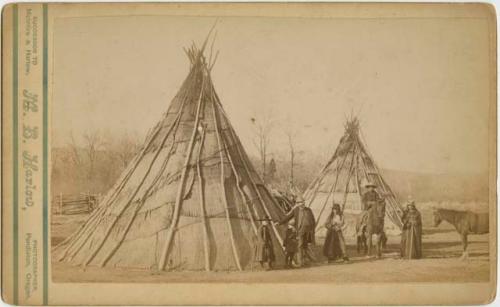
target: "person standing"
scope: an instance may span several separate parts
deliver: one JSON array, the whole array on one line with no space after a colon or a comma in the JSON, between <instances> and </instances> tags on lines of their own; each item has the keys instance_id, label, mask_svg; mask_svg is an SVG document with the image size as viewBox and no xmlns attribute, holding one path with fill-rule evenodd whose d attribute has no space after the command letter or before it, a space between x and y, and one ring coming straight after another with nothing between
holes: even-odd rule
<instances>
[{"instance_id":1,"label":"person standing","mask_svg":"<svg viewBox=\"0 0 500 307\"><path fill-rule=\"evenodd\" d=\"M404 210L402 218L403 225L403 229L401 239L401 257L404 259L418 259L422 257L422 221L420 212L416 209L415 202L411 200L408 202L406 210Z\"/></svg>"},{"instance_id":2,"label":"person standing","mask_svg":"<svg viewBox=\"0 0 500 307\"><path fill-rule=\"evenodd\" d=\"M266 218L262 220L262 223L258 231L258 241L256 247L256 260L260 262L261 267L267 270L273 270L273 262L275 261L275 257L270 227L268 222L270 219L266 217ZM264 266L267 262L267 268Z\"/></svg>"},{"instance_id":3,"label":"person standing","mask_svg":"<svg viewBox=\"0 0 500 307\"><path fill-rule=\"evenodd\" d=\"M283 244L285 251L285 268L292 268L293 266L293 260L297 251L298 244L297 239L297 233L294 226L290 223L286 231L285 238L283 242Z\"/></svg>"},{"instance_id":4,"label":"person standing","mask_svg":"<svg viewBox=\"0 0 500 307\"><path fill-rule=\"evenodd\" d=\"M365 211L369 210L371 206L375 203L380 202L381 198L377 191L376 192L377 185L371 182L367 182L364 187L368 190L367 191L363 193L362 198L363 210Z\"/></svg>"},{"instance_id":5,"label":"person standing","mask_svg":"<svg viewBox=\"0 0 500 307\"><path fill-rule=\"evenodd\" d=\"M312 210L305 206L305 200L301 197L297 197L296 204L281 221L276 223L278 225L283 225L293 219L297 230L298 251L297 258L298 266L301 267L305 265L305 258L307 258L311 261L316 261L311 248L315 241L315 228L316 222Z\"/></svg>"},{"instance_id":6,"label":"person standing","mask_svg":"<svg viewBox=\"0 0 500 307\"><path fill-rule=\"evenodd\" d=\"M347 256L345 242L342 231L344 224L344 218L339 204L334 203L332 207L332 211L326 220L324 227L327 229L327 232L323 249L323 253L328 259L329 263L341 258L345 261L349 260Z\"/></svg>"}]
</instances>

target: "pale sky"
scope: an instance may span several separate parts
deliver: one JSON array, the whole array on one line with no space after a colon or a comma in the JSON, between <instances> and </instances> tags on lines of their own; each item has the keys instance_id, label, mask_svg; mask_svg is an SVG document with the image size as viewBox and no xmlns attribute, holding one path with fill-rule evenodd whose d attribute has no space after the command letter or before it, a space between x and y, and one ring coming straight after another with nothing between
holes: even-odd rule
<instances>
[{"instance_id":1,"label":"pale sky","mask_svg":"<svg viewBox=\"0 0 500 307\"><path fill-rule=\"evenodd\" d=\"M299 132L297 148L304 151L301 159L331 156L342 134L345 116L353 110L358 112L367 145L379 166L392 169L435 173L487 171L488 165L488 141L489 65L487 21L483 19L315 19L242 17L218 19L215 47L220 53L212 74L216 89L235 129L249 154L255 155L250 117L258 117L262 110L270 110L276 121L271 150L278 155L286 153L284 129L287 118ZM142 137L161 118L188 72L189 62L182 49L193 41L202 42L215 18L143 16L135 17L66 18L57 20L54 29L54 69L52 107L53 142L56 147L67 141L71 131L77 138L86 131L98 129L109 134L136 133Z\"/></svg>"}]
</instances>

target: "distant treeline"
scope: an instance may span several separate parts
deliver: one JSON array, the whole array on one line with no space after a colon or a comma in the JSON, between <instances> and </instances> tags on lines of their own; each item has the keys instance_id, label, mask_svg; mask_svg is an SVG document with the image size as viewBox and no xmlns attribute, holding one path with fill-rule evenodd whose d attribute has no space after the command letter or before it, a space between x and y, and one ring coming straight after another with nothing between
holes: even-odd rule
<instances>
[{"instance_id":1,"label":"distant treeline","mask_svg":"<svg viewBox=\"0 0 500 307\"><path fill-rule=\"evenodd\" d=\"M114 183L138 150L137 141L124 139L118 142L103 142L97 146L90 140L85 146L77 146L73 144L52 149L52 195L87 193L93 194L106 193ZM382 169L383 175L402 202L410 195L418 201L454 201L463 202L488 200L488 179L487 174L433 174L388 170ZM304 157L294 165L294 185L303 192L322 168L324 162L317 159L308 160ZM266 182L279 189L287 189L290 178L290 163L277 158L269 159L266 171ZM261 164L258 158L250 158L261 175Z\"/></svg>"}]
</instances>

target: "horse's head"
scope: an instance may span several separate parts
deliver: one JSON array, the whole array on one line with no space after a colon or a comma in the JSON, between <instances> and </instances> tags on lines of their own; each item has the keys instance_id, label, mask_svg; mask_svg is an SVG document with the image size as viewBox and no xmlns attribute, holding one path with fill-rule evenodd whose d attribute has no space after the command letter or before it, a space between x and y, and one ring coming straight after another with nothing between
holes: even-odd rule
<instances>
[{"instance_id":1,"label":"horse's head","mask_svg":"<svg viewBox=\"0 0 500 307\"><path fill-rule=\"evenodd\" d=\"M442 218L439 212L440 211L436 209L433 211L434 227L440 226L438 225L442 222Z\"/></svg>"}]
</instances>

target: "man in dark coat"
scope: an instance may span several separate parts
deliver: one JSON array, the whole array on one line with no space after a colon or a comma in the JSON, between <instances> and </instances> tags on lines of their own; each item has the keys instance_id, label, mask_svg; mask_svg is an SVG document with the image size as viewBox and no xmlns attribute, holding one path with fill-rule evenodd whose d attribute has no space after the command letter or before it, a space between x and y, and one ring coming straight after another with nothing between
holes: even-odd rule
<instances>
[{"instance_id":1,"label":"man in dark coat","mask_svg":"<svg viewBox=\"0 0 500 307\"><path fill-rule=\"evenodd\" d=\"M363 232L366 226L368 218L368 210L375 204L380 203L386 201L376 190L377 186L373 182L367 181L364 186L368 190L363 193L361 198L363 210L358 219L357 222L358 223L356 227L357 231L357 237L359 238L363 236ZM382 245L384 248L387 241L387 237L383 231L381 239L382 241Z\"/></svg>"},{"instance_id":2,"label":"man in dark coat","mask_svg":"<svg viewBox=\"0 0 500 307\"><path fill-rule=\"evenodd\" d=\"M382 199L375 189L376 189L376 185L371 182L366 182L364 186L367 190L367 191L363 193L361 198L362 202L362 207L363 209L357 222L358 224L356 228L358 231L357 236L360 237L363 235L363 232L367 222L368 216L368 211L372 205L382 200Z\"/></svg>"},{"instance_id":3,"label":"man in dark coat","mask_svg":"<svg viewBox=\"0 0 500 307\"><path fill-rule=\"evenodd\" d=\"M266 270L271 270L273 267L273 262L275 261L275 257L270 227L268 223L269 219L267 218L263 220L262 219L262 223L258 231L258 239L256 247L256 260L260 262L262 268L265 268L265 262L268 266Z\"/></svg>"},{"instance_id":4,"label":"man in dark coat","mask_svg":"<svg viewBox=\"0 0 500 307\"><path fill-rule=\"evenodd\" d=\"M362 196L363 210L366 211L370 208L373 203L377 203L382 199L376 190L377 186L373 183L372 182L368 182L364 185L367 190Z\"/></svg>"},{"instance_id":5,"label":"man in dark coat","mask_svg":"<svg viewBox=\"0 0 500 307\"><path fill-rule=\"evenodd\" d=\"M315 228L316 224L315 219L313 213L311 209L305 206L305 201L300 197L298 197L296 206L291 210L288 213L277 225L282 225L288 222L293 218L295 226L297 231L298 251L297 264L301 266L305 265L305 257L309 258L309 260L314 261L316 260L310 247L311 244L314 244L315 240Z\"/></svg>"},{"instance_id":6,"label":"man in dark coat","mask_svg":"<svg viewBox=\"0 0 500 307\"><path fill-rule=\"evenodd\" d=\"M420 213L416 208L414 201L409 201L406 210L404 210L402 218L403 225L403 229L401 239L401 257L404 259L418 259L422 257L422 221Z\"/></svg>"}]
</instances>

